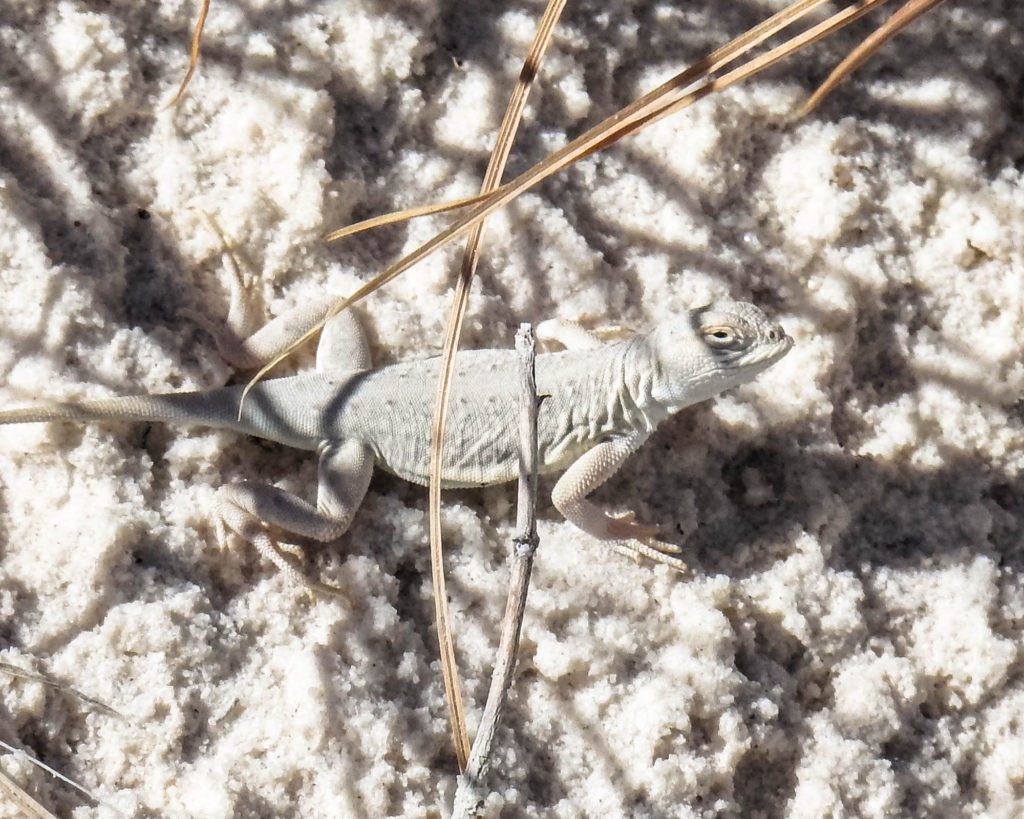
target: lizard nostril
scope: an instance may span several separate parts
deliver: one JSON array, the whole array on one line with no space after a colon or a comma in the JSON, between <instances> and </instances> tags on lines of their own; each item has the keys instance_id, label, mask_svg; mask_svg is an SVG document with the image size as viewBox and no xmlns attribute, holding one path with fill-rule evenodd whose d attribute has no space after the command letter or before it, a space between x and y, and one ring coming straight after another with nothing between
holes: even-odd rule
<instances>
[{"instance_id":1,"label":"lizard nostril","mask_svg":"<svg viewBox=\"0 0 1024 819\"><path fill-rule=\"evenodd\" d=\"M778 333L775 329L769 330L768 336L769 340L774 342L778 340Z\"/></svg>"}]
</instances>

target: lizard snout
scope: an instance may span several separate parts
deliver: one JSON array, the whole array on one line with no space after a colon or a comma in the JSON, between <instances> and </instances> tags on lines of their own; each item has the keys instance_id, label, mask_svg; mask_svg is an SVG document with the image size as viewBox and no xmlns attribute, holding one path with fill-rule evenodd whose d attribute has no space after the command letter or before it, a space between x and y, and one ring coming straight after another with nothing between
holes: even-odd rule
<instances>
[{"instance_id":1,"label":"lizard snout","mask_svg":"<svg viewBox=\"0 0 1024 819\"><path fill-rule=\"evenodd\" d=\"M794 340L785 331L780 324L775 324L770 327L766 335L769 343L784 347L784 352L788 352L794 345Z\"/></svg>"}]
</instances>

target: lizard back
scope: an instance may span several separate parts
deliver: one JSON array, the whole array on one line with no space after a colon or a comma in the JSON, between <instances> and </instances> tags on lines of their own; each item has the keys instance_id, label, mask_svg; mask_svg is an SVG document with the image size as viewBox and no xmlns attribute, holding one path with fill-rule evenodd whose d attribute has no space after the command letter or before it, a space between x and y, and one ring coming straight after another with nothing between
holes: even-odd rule
<instances>
[{"instance_id":1,"label":"lizard back","mask_svg":"<svg viewBox=\"0 0 1024 819\"><path fill-rule=\"evenodd\" d=\"M538 447L542 473L563 469L601 439L651 425L650 417L637 405L627 385L631 340L596 350L539 354L536 363L538 394L544 396L538 415ZM348 376L326 425L329 437L339 440L356 439L371 447L380 466L407 480L421 484L428 482L433 405L439 370L438 357L386 366ZM447 424L442 485L447 488L471 487L513 480L518 475L518 425L519 383L515 353L510 351L477 350L458 353Z\"/></svg>"}]
</instances>

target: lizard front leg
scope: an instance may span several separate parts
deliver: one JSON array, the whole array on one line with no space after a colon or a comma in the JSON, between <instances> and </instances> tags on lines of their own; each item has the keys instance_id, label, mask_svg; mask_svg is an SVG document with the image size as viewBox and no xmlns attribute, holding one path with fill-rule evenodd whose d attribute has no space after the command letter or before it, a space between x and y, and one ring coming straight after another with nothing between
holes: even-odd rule
<instances>
[{"instance_id":1,"label":"lizard front leg","mask_svg":"<svg viewBox=\"0 0 1024 819\"><path fill-rule=\"evenodd\" d=\"M367 490L375 461L370 450L358 442L326 442L319 451L318 476L318 495L316 507L296 496L277 487L246 482L228 485L218 491L215 503L215 512L223 539L229 530L253 545L261 555L273 563L292 581L319 592L339 594L342 590L309 579L302 572L298 560L282 549L266 527L272 526L285 532L325 542L338 538L346 531Z\"/></svg>"},{"instance_id":2,"label":"lizard front leg","mask_svg":"<svg viewBox=\"0 0 1024 819\"><path fill-rule=\"evenodd\" d=\"M552 502L565 518L586 532L602 540L621 541L613 546L617 550L634 556L639 554L682 571L687 568L683 562L663 552L679 550L656 540L660 548L652 548L643 541L651 541L658 532L657 528L636 523L632 512L619 517L611 517L585 498L607 480L648 437L646 433L636 433L630 436L617 438L597 444L573 463L556 483L552 491Z\"/></svg>"}]
</instances>

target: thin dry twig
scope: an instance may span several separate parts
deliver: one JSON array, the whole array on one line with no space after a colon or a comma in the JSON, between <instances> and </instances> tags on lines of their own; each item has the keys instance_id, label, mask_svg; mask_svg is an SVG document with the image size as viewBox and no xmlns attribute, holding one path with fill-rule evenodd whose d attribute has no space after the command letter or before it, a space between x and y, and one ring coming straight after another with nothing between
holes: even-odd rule
<instances>
[{"instance_id":1,"label":"thin dry twig","mask_svg":"<svg viewBox=\"0 0 1024 819\"><path fill-rule=\"evenodd\" d=\"M535 371L535 336L531 324L522 324L516 336L516 350L519 361L520 389L520 451L516 533L513 539L508 596L497 655L487 700L465 773L460 777L453 808L453 817L474 817L483 805L486 795L482 785L489 766L494 735L511 685L516 662L533 560L539 542L536 527L537 462L538 456L537 417L541 399L537 397Z\"/></svg>"},{"instance_id":2,"label":"thin dry twig","mask_svg":"<svg viewBox=\"0 0 1024 819\"><path fill-rule=\"evenodd\" d=\"M913 21L942 2L944 0L907 0L907 2L852 51L832 72L798 111L797 118L803 117L811 111L840 83L861 66L887 42Z\"/></svg>"},{"instance_id":3,"label":"thin dry twig","mask_svg":"<svg viewBox=\"0 0 1024 819\"><path fill-rule=\"evenodd\" d=\"M445 428L450 390L454 369L454 357L459 341L471 284L479 258L479 248L484 224L482 218L472 226L466 245L444 340L432 428L429 492L429 509L430 551L438 634L446 692L460 772L465 770L469 748L448 609L443 562L443 548L440 523L440 493ZM550 0L541 19L508 104L482 184L482 193L486 194L498 188L525 106L528 94L566 0Z\"/></svg>"}]
</instances>

